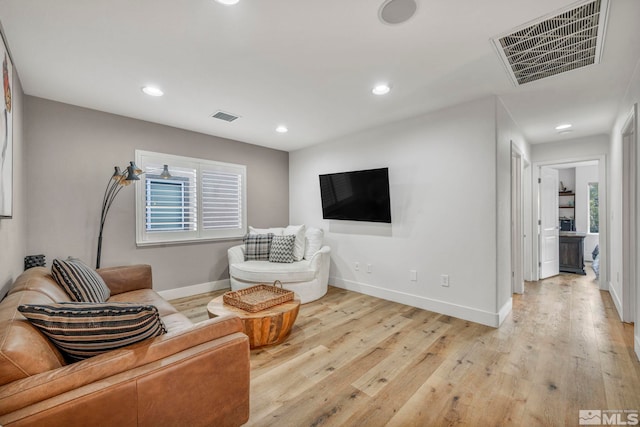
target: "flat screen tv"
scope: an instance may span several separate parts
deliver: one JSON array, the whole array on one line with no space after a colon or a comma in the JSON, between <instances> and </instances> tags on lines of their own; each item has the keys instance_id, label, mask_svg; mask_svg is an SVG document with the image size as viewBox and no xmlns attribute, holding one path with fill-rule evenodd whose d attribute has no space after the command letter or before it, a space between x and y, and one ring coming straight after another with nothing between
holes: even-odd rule
<instances>
[{"instance_id":1,"label":"flat screen tv","mask_svg":"<svg viewBox=\"0 0 640 427\"><path fill-rule=\"evenodd\" d=\"M389 189L388 168L374 169L319 175L323 215L324 219L346 220L391 223L390 194Z\"/></svg>"}]
</instances>

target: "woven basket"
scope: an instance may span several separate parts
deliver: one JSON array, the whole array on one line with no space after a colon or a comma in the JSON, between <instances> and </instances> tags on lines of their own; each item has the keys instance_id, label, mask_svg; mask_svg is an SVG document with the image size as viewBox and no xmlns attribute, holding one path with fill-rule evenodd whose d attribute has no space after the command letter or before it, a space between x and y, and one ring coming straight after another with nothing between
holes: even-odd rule
<instances>
[{"instance_id":1,"label":"woven basket","mask_svg":"<svg viewBox=\"0 0 640 427\"><path fill-rule=\"evenodd\" d=\"M223 296L223 302L246 311L254 313L289 301L293 300L294 296L294 292L283 289L280 281L276 280L273 285L262 284L237 291L226 292ZM276 287L279 283L280 288Z\"/></svg>"}]
</instances>

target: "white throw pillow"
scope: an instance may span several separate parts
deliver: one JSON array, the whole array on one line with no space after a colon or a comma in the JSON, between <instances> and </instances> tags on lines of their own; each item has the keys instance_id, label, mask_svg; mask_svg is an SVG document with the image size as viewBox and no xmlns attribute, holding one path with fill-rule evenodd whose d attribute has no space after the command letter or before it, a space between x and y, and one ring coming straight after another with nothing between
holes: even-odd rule
<instances>
[{"instance_id":1,"label":"white throw pillow","mask_svg":"<svg viewBox=\"0 0 640 427\"><path fill-rule=\"evenodd\" d=\"M324 231L321 229L313 227L309 227L306 231L305 236L306 237L305 252L304 259L310 260L316 252L322 248Z\"/></svg>"},{"instance_id":2,"label":"white throw pillow","mask_svg":"<svg viewBox=\"0 0 640 427\"><path fill-rule=\"evenodd\" d=\"M267 234L271 233L275 235L283 235L283 233L285 229L281 227L270 228L264 229L255 228L250 226L249 229L249 234ZM291 234L293 233L289 233L287 234Z\"/></svg>"},{"instance_id":3,"label":"white throw pillow","mask_svg":"<svg viewBox=\"0 0 640 427\"><path fill-rule=\"evenodd\" d=\"M306 228L304 224L298 226L288 225L284 230L284 235L294 235L296 236L293 254L295 262L302 260L305 254L305 234Z\"/></svg>"}]
</instances>

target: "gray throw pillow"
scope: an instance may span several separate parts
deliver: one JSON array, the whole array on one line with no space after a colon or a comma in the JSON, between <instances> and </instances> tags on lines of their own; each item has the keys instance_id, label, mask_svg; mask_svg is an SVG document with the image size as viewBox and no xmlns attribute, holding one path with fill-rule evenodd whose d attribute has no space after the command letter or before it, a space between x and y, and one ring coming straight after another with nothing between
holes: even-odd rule
<instances>
[{"instance_id":1,"label":"gray throw pillow","mask_svg":"<svg viewBox=\"0 0 640 427\"><path fill-rule=\"evenodd\" d=\"M254 260L259 260L268 261L272 240L275 234L270 233L266 234L249 234L244 237L245 251L245 261Z\"/></svg>"},{"instance_id":2,"label":"gray throw pillow","mask_svg":"<svg viewBox=\"0 0 640 427\"><path fill-rule=\"evenodd\" d=\"M271 248L269 256L269 261L279 263L290 263L294 262L294 255L293 255L295 243L296 235L283 235L281 236L274 236L271 244Z\"/></svg>"}]
</instances>

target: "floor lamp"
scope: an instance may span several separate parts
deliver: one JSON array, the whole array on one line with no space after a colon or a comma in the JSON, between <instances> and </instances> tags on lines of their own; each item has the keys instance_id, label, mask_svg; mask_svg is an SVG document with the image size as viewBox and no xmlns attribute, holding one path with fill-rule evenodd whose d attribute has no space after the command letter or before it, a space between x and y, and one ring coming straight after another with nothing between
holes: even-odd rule
<instances>
[{"instance_id":1,"label":"floor lamp","mask_svg":"<svg viewBox=\"0 0 640 427\"><path fill-rule=\"evenodd\" d=\"M103 234L103 230L107 214L117 194L125 187L136 181L140 180L139 176L144 172L137 167L135 163L132 160L129 165L122 171L120 167L116 166L114 167L114 171L107 184L103 198L101 213L98 243L97 250L96 269L100 268L101 252Z\"/></svg>"}]
</instances>

